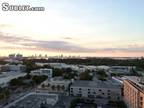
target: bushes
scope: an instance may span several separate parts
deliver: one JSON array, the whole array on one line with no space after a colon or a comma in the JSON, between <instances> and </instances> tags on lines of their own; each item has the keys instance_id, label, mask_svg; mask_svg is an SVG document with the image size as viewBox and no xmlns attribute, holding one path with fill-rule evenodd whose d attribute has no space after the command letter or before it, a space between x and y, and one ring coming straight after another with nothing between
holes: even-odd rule
<instances>
[{"instance_id":1,"label":"bushes","mask_svg":"<svg viewBox=\"0 0 144 108\"><path fill-rule=\"evenodd\" d=\"M110 105L117 108L127 108L126 103L125 105L124 101L109 101L109 105Z\"/></svg>"},{"instance_id":2,"label":"bushes","mask_svg":"<svg viewBox=\"0 0 144 108\"><path fill-rule=\"evenodd\" d=\"M44 81L49 77L45 76L33 76L33 77L29 75L29 77L26 76L13 79L9 82L9 85L12 86L20 86L18 87L23 86L32 86L33 84L36 85L34 84L39 84Z\"/></svg>"},{"instance_id":3,"label":"bushes","mask_svg":"<svg viewBox=\"0 0 144 108\"><path fill-rule=\"evenodd\" d=\"M71 103L70 108L75 108L78 102L79 102L79 98L72 100Z\"/></svg>"},{"instance_id":4,"label":"bushes","mask_svg":"<svg viewBox=\"0 0 144 108\"><path fill-rule=\"evenodd\" d=\"M10 94L10 91L6 88L0 88L0 100L4 99L9 98Z\"/></svg>"},{"instance_id":5,"label":"bushes","mask_svg":"<svg viewBox=\"0 0 144 108\"><path fill-rule=\"evenodd\" d=\"M24 85L23 81L19 78L15 79L13 79L9 82L10 86L19 86Z\"/></svg>"}]
</instances>

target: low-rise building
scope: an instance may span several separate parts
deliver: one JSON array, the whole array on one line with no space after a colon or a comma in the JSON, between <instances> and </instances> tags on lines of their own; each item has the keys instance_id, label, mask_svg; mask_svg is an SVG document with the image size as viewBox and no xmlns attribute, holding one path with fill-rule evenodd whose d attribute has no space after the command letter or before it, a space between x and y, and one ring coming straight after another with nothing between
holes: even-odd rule
<instances>
[{"instance_id":1,"label":"low-rise building","mask_svg":"<svg viewBox=\"0 0 144 108\"><path fill-rule=\"evenodd\" d=\"M62 77L56 77L54 78L48 79L42 83L41 84L38 88L40 90L45 90L51 92L63 92L67 90L68 90L69 86L71 82L70 80L66 80L61 78Z\"/></svg>"},{"instance_id":2,"label":"low-rise building","mask_svg":"<svg viewBox=\"0 0 144 108\"><path fill-rule=\"evenodd\" d=\"M144 81L141 81L143 80L139 77L133 76L129 77L128 77L125 79L124 79L123 83L124 81L124 99L129 108L144 108Z\"/></svg>"},{"instance_id":3,"label":"low-rise building","mask_svg":"<svg viewBox=\"0 0 144 108\"><path fill-rule=\"evenodd\" d=\"M15 72L2 72L0 75L0 87L4 87L8 85L8 84L11 80L16 78L25 76L26 74L27 73Z\"/></svg>"},{"instance_id":4,"label":"low-rise building","mask_svg":"<svg viewBox=\"0 0 144 108\"><path fill-rule=\"evenodd\" d=\"M83 97L98 98L107 98L111 100L121 100L121 85L117 83L113 83L113 81L76 81L71 85L70 90L70 95Z\"/></svg>"},{"instance_id":5,"label":"low-rise building","mask_svg":"<svg viewBox=\"0 0 144 108\"><path fill-rule=\"evenodd\" d=\"M29 93L21 97L17 100L16 100L13 102L4 107L5 108L63 108L63 106L59 106L58 102L59 100L59 98L57 94L40 93L32 92L30 93Z\"/></svg>"},{"instance_id":6,"label":"low-rise building","mask_svg":"<svg viewBox=\"0 0 144 108\"><path fill-rule=\"evenodd\" d=\"M126 74L130 73L131 69L135 67L129 66L111 66L109 70L110 73L115 73Z\"/></svg>"},{"instance_id":7,"label":"low-rise building","mask_svg":"<svg viewBox=\"0 0 144 108\"><path fill-rule=\"evenodd\" d=\"M48 69L44 68L45 69L39 69L31 71L30 75L35 76L40 76L45 75L49 77L49 78L53 78L52 77L53 72L52 69Z\"/></svg>"},{"instance_id":8,"label":"low-rise building","mask_svg":"<svg viewBox=\"0 0 144 108\"><path fill-rule=\"evenodd\" d=\"M110 67L105 65L99 65L101 66L97 66L98 71L99 70L103 70L108 71L106 70L110 69Z\"/></svg>"},{"instance_id":9,"label":"low-rise building","mask_svg":"<svg viewBox=\"0 0 144 108\"><path fill-rule=\"evenodd\" d=\"M4 65L1 65L0 70L3 72L24 72L26 70L26 66L21 64L14 65L8 64Z\"/></svg>"}]
</instances>

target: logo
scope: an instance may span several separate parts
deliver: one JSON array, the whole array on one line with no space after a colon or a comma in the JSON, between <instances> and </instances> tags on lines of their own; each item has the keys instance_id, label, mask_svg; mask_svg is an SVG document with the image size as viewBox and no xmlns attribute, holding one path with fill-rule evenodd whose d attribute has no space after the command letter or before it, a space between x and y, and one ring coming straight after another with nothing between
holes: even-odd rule
<instances>
[{"instance_id":1,"label":"logo","mask_svg":"<svg viewBox=\"0 0 144 108\"><path fill-rule=\"evenodd\" d=\"M45 11L45 8L43 7L33 7L29 5L11 5L8 3L4 2L3 4L2 2L2 11Z\"/></svg>"}]
</instances>

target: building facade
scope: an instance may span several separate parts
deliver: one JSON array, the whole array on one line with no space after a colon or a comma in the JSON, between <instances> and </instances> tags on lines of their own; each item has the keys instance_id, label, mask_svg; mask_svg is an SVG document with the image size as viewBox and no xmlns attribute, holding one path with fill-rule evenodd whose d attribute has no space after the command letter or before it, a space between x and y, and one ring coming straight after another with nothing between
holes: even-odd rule
<instances>
[{"instance_id":1,"label":"building facade","mask_svg":"<svg viewBox=\"0 0 144 108\"><path fill-rule=\"evenodd\" d=\"M67 90L68 90L69 86L71 82L70 80L65 80L60 77L56 77L54 78L48 79L42 83L41 84L38 88L40 90L45 90L51 92L63 92Z\"/></svg>"},{"instance_id":2,"label":"building facade","mask_svg":"<svg viewBox=\"0 0 144 108\"><path fill-rule=\"evenodd\" d=\"M25 72L26 68L26 66L21 64L14 65L8 64L4 65L1 65L0 67L0 71L3 72Z\"/></svg>"},{"instance_id":3,"label":"building facade","mask_svg":"<svg viewBox=\"0 0 144 108\"><path fill-rule=\"evenodd\" d=\"M45 75L49 77L50 78L52 78L53 73L52 69L48 69L44 68L46 69L40 69L32 71L31 71L30 75L35 76L40 76Z\"/></svg>"},{"instance_id":4,"label":"building facade","mask_svg":"<svg viewBox=\"0 0 144 108\"><path fill-rule=\"evenodd\" d=\"M144 108L144 92L143 83L142 85L139 81L141 80L137 77L130 77L128 78L123 81L124 83L124 99L126 103L129 108Z\"/></svg>"},{"instance_id":5,"label":"building facade","mask_svg":"<svg viewBox=\"0 0 144 108\"><path fill-rule=\"evenodd\" d=\"M119 85L113 85L110 83L99 82L89 81L76 81L71 85L70 90L70 95L75 96L83 97L98 98L108 98L110 100L121 100L121 86Z\"/></svg>"}]
</instances>

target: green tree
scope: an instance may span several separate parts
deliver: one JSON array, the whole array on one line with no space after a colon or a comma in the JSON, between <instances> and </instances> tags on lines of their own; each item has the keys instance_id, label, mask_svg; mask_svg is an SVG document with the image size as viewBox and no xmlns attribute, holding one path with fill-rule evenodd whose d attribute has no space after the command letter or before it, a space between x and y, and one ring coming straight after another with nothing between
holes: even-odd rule
<instances>
[{"instance_id":1,"label":"green tree","mask_svg":"<svg viewBox=\"0 0 144 108\"><path fill-rule=\"evenodd\" d=\"M48 77L44 75L45 76L33 76L32 78L33 84L39 84L46 80Z\"/></svg>"},{"instance_id":2,"label":"green tree","mask_svg":"<svg viewBox=\"0 0 144 108\"><path fill-rule=\"evenodd\" d=\"M99 80L105 81L106 80L108 76L104 70L99 70L97 73Z\"/></svg>"},{"instance_id":3,"label":"green tree","mask_svg":"<svg viewBox=\"0 0 144 108\"><path fill-rule=\"evenodd\" d=\"M81 99L78 98L74 99L71 101L70 108L75 108L77 104L77 102L78 104L80 100Z\"/></svg>"},{"instance_id":4,"label":"green tree","mask_svg":"<svg viewBox=\"0 0 144 108\"><path fill-rule=\"evenodd\" d=\"M62 90L65 90L65 86L63 84L61 87Z\"/></svg>"},{"instance_id":5,"label":"green tree","mask_svg":"<svg viewBox=\"0 0 144 108\"><path fill-rule=\"evenodd\" d=\"M16 79L13 79L9 82L10 86L22 86L24 84L22 80L18 79L14 78Z\"/></svg>"},{"instance_id":6,"label":"green tree","mask_svg":"<svg viewBox=\"0 0 144 108\"><path fill-rule=\"evenodd\" d=\"M52 85L51 88L53 90L55 90L55 85Z\"/></svg>"},{"instance_id":7,"label":"green tree","mask_svg":"<svg viewBox=\"0 0 144 108\"><path fill-rule=\"evenodd\" d=\"M60 88L60 85L57 85L57 89L59 92Z\"/></svg>"},{"instance_id":8,"label":"green tree","mask_svg":"<svg viewBox=\"0 0 144 108\"><path fill-rule=\"evenodd\" d=\"M79 75L80 80L92 80L92 76L88 73L90 72L84 72Z\"/></svg>"},{"instance_id":9,"label":"green tree","mask_svg":"<svg viewBox=\"0 0 144 108\"><path fill-rule=\"evenodd\" d=\"M53 77L58 76L62 76L63 74L63 73L62 69L54 68L53 71Z\"/></svg>"}]
</instances>

